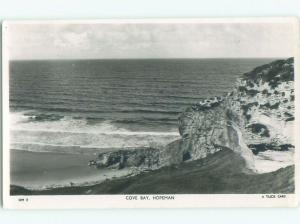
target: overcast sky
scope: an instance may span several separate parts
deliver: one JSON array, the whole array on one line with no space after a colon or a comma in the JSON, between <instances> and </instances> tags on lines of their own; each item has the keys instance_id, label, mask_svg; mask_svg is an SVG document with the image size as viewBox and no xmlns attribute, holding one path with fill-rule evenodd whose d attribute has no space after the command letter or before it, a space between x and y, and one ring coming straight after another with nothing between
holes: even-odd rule
<instances>
[{"instance_id":1,"label":"overcast sky","mask_svg":"<svg viewBox=\"0 0 300 224\"><path fill-rule=\"evenodd\" d=\"M295 31L292 23L233 23L229 24L195 23L168 24L164 23L156 24L143 23L133 24L49 24L15 24L13 23L8 25L6 34L10 59L64 59L109 58L217 58L240 57L288 57L293 56Z\"/></svg>"}]
</instances>

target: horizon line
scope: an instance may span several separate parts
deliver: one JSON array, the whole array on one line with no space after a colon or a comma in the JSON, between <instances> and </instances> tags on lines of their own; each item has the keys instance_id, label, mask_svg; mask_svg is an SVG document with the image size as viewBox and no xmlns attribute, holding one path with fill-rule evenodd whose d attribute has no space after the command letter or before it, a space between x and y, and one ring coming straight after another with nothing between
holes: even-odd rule
<instances>
[{"instance_id":1,"label":"horizon line","mask_svg":"<svg viewBox=\"0 0 300 224\"><path fill-rule=\"evenodd\" d=\"M79 61L90 60L168 60L172 59L174 60L178 59L182 60L186 59L187 60L196 60L203 59L201 60L210 59L279 59L290 58L294 58L294 56L290 56L286 57L287 56L283 56L279 57L278 56L274 57L198 57L200 58L192 57L187 57L183 58L179 57L165 58L47 58L39 59L41 58L25 59L8 59L8 61L70 61L75 60Z\"/></svg>"}]
</instances>

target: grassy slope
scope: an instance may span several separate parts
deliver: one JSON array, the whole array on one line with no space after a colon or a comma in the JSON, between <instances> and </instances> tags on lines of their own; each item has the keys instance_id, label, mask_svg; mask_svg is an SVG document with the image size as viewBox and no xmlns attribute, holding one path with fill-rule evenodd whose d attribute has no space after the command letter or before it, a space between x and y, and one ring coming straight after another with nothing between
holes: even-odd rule
<instances>
[{"instance_id":1,"label":"grassy slope","mask_svg":"<svg viewBox=\"0 0 300 224\"><path fill-rule=\"evenodd\" d=\"M217 193L293 193L294 189L294 167L288 167L271 173L263 174L253 174L249 172L245 172L245 165L243 159L238 155L229 150L223 150L204 159L203 159L175 166L168 167L131 177L117 179L104 182L93 186L73 187L67 187L41 191L30 191L20 187L12 186L11 190L11 194L16 195L24 195L28 194L39 195L54 195L77 194L168 194Z\"/></svg>"}]
</instances>

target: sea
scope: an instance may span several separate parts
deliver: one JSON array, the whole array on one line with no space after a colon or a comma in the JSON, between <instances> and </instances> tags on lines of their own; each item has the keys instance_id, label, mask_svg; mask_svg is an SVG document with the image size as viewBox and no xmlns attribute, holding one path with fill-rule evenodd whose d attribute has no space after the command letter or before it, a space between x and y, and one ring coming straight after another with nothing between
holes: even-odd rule
<instances>
[{"instance_id":1,"label":"sea","mask_svg":"<svg viewBox=\"0 0 300 224\"><path fill-rule=\"evenodd\" d=\"M118 59L107 59L103 60L46 60L24 61L11 61L9 78L10 134L10 149L19 151L12 156L13 163L21 165L12 165L12 173L26 179L26 168L40 171L39 167L43 165L42 159L29 159L26 166L25 158L32 158L37 156L29 153L58 153L77 154L106 151L120 149L144 147L159 147L167 144L179 138L178 127L178 116L190 106L206 98L224 95L232 89L238 77L258 66L272 61L272 59ZM23 183L20 178L12 179L19 184ZM48 173L55 166L46 169ZM39 161L35 166L33 161ZM51 156L54 161L57 157Z\"/></svg>"}]
</instances>

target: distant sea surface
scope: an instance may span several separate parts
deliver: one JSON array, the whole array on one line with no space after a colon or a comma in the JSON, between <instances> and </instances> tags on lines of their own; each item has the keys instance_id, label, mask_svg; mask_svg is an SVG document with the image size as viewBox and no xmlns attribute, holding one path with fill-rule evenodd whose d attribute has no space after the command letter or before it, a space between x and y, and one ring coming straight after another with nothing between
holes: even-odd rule
<instances>
[{"instance_id":1,"label":"distant sea surface","mask_svg":"<svg viewBox=\"0 0 300 224\"><path fill-rule=\"evenodd\" d=\"M189 106L196 103L205 98L223 95L232 89L237 77L253 68L271 61L271 59L158 59L136 60L68 60L28 61L10 61L10 99L11 149L33 151L80 152L90 149L99 149L136 147L166 144L179 137L177 123L178 116Z\"/></svg>"}]
</instances>

